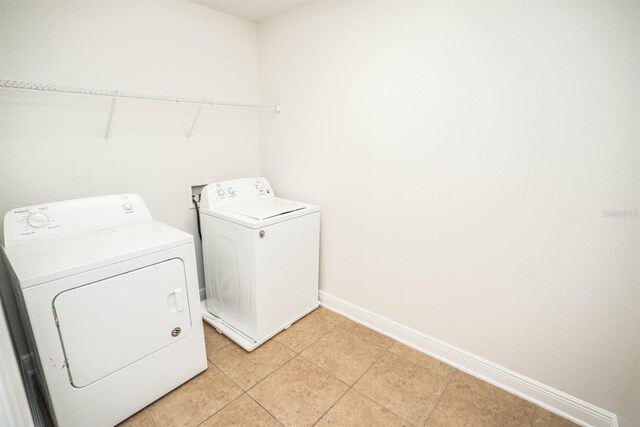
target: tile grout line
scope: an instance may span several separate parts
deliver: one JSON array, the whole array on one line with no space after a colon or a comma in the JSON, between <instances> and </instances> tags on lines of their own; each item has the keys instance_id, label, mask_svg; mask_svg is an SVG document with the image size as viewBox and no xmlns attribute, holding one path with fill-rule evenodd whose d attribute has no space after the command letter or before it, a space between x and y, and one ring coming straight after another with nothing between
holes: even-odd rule
<instances>
[{"instance_id":1,"label":"tile grout line","mask_svg":"<svg viewBox=\"0 0 640 427\"><path fill-rule=\"evenodd\" d=\"M260 384L262 382L291 362L297 357L299 357L311 363L315 366L317 366L312 362L310 361L300 354L296 354L295 356L290 359L284 364L270 374L259 382L257 383L248 390L247 390L246 394L273 417L277 421L282 425L284 426L283 422L279 419L266 408L250 395L248 392L249 391ZM317 367L322 370L326 373L327 372L322 369L323 368ZM339 400L343 396L340 396ZM346 383L347 387L349 387ZM321 416L324 416L324 412L323 415Z\"/></svg>"},{"instance_id":2,"label":"tile grout line","mask_svg":"<svg viewBox=\"0 0 640 427\"><path fill-rule=\"evenodd\" d=\"M383 350L376 360L365 370L365 372L356 379L351 387L353 387L360 379L366 375L373 366L377 364L388 351L388 349L384 349L382 346Z\"/></svg>"},{"instance_id":3,"label":"tile grout line","mask_svg":"<svg viewBox=\"0 0 640 427\"><path fill-rule=\"evenodd\" d=\"M279 340L275 336L271 339L294 354L291 358L246 390L241 387L232 379L217 365L207 357L211 364L217 368L234 384L240 388L241 394L206 419L201 424L234 402L245 394L254 402L263 409L279 423L284 424L261 404L250 395L249 391L290 363L298 356L318 368L330 377L346 385L348 387L312 425L317 424L352 390L360 394L369 401L379 406L390 413L395 415L407 422L412 423L366 394L356 389L355 385L375 366L388 354L410 364L427 370L439 377L447 378L435 369L423 365L407 355L399 354L390 350L399 342L391 338L391 344L387 347L369 342L370 347L377 347L383 350L373 363L350 385L303 355L304 352L327 336L339 329L351 335L361 335L347 329L344 325L345 321L350 319L336 313L344 319L335 323L320 314L318 321L327 322L330 328L298 352ZM422 425L425 426L438 408L455 376L461 374L460 370L454 368L454 372L449 377L443 390ZM528 425L532 427L536 419L536 411L541 407L536 406L532 414ZM222 351L233 343L229 341L214 352ZM157 425L155 419L151 417L153 424ZM450 367L449 363L441 362ZM362 325L366 329L372 330L366 326Z\"/></svg>"},{"instance_id":4,"label":"tile grout line","mask_svg":"<svg viewBox=\"0 0 640 427\"><path fill-rule=\"evenodd\" d=\"M201 425L220 412L240 398L246 393L243 392L238 396L231 401L226 404L201 422L194 427L197 427Z\"/></svg>"},{"instance_id":5,"label":"tile grout line","mask_svg":"<svg viewBox=\"0 0 640 427\"><path fill-rule=\"evenodd\" d=\"M271 376L283 368L292 361L296 358L297 354L286 362L281 366L276 369L264 378L255 384L246 391L247 395L249 391L250 391L257 386L263 382Z\"/></svg>"},{"instance_id":6,"label":"tile grout line","mask_svg":"<svg viewBox=\"0 0 640 427\"><path fill-rule=\"evenodd\" d=\"M369 400L373 402L386 410L402 419L402 420L411 424L405 417L398 414L380 402L377 401L363 392L360 391L353 387L381 360L386 353L395 354L386 349L370 367L355 381L352 387L354 390L361 394Z\"/></svg>"},{"instance_id":7,"label":"tile grout line","mask_svg":"<svg viewBox=\"0 0 640 427\"><path fill-rule=\"evenodd\" d=\"M354 384L355 385L376 363L387 353L404 361L418 367L426 370L437 376L443 378L447 378L440 374L419 364L414 362L403 356L397 354L389 350L393 345L382 354L378 359ZM354 388L355 391L357 391L370 400L375 403L409 423L413 424L403 416L395 412L381 403L372 398L363 392L361 392ZM425 425L432 413L435 408L444 394L450 383L455 375L459 371L457 368L456 370L447 381L447 384L439 398L434 407L425 421Z\"/></svg>"},{"instance_id":8,"label":"tile grout line","mask_svg":"<svg viewBox=\"0 0 640 427\"><path fill-rule=\"evenodd\" d=\"M298 352L295 350L289 347L284 343L279 341L276 337L272 338L280 344L288 348L295 353L295 356L293 357L284 364L249 389L251 389L281 369L297 357L301 358L315 366L331 377L337 380L347 386L346 390L320 417L313 425L317 424L336 403L353 387L338 378L302 355L302 352L336 329L344 322L344 320L334 325L331 321L332 326L330 330L323 334L303 349ZM262 407L279 422L282 423L279 419L272 414L258 402L252 398L257 403Z\"/></svg>"},{"instance_id":9,"label":"tile grout line","mask_svg":"<svg viewBox=\"0 0 640 427\"><path fill-rule=\"evenodd\" d=\"M277 367L271 372L264 377L259 380L254 384L245 390L242 386L235 381L219 366L210 360L211 363L217 368L231 381L239 388L241 389L243 393L247 393L251 389L267 378L295 358L297 355L294 350L290 349L280 342L276 343L281 345L287 349L293 352L295 354L291 358L286 360L283 364Z\"/></svg>"},{"instance_id":10,"label":"tile grout line","mask_svg":"<svg viewBox=\"0 0 640 427\"><path fill-rule=\"evenodd\" d=\"M214 327L203 320L203 333L204 329L208 328L212 329L211 333L216 333L214 334L221 335L227 341L224 345L216 349L215 351L217 351L231 344L235 344L235 342L226 336L224 333L220 332ZM206 343L207 333L204 333L205 342L205 350L206 348Z\"/></svg>"},{"instance_id":11,"label":"tile grout line","mask_svg":"<svg viewBox=\"0 0 640 427\"><path fill-rule=\"evenodd\" d=\"M383 350L380 356L366 369L364 373L359 376L353 383L353 385L349 385L344 381L339 378L334 374L328 371L303 355L302 353L304 350L297 355L299 356L312 364L320 369L324 372L346 385L350 390L354 384L372 368L388 350L383 347L374 344L368 343L369 345L378 347ZM332 332L333 332L333 328L332 330L328 332L308 347L304 349L307 349L317 342L322 338ZM335 330L339 325L339 324L334 327Z\"/></svg>"},{"instance_id":12,"label":"tile grout line","mask_svg":"<svg viewBox=\"0 0 640 427\"><path fill-rule=\"evenodd\" d=\"M354 388L357 382L367 374L387 353L414 365L427 369L427 368L420 365L405 357L395 353L389 350L399 341L392 339L392 343L387 347L380 345L369 343L372 346L376 346L383 350L378 358L373 362L369 368L354 381L352 385L347 384L333 373L329 372L306 357L302 353L315 344L327 335L333 332L341 326L345 321L350 319L345 317L342 321L334 324L330 322L333 327L298 352L279 340L274 335L273 340L277 342L293 352L294 356L268 375L246 390L241 387L234 381L219 367L212 361L210 362L217 368L246 394L279 422L281 421L272 414L258 402L250 396L248 392L256 386L284 367L298 356L315 366L331 377L346 385L347 389L321 416L314 424L315 425L352 389L356 391L369 400L402 419L408 421L403 417L396 413L381 403ZM455 371L449 379L438 400L427 418L426 423L437 406L449 385L455 375ZM225 346L218 348L216 352L222 350L233 342L228 342ZM429 370L435 374L442 377L442 375L430 369ZM349 334L350 332L345 330Z\"/></svg>"},{"instance_id":13,"label":"tile grout line","mask_svg":"<svg viewBox=\"0 0 640 427\"><path fill-rule=\"evenodd\" d=\"M297 355L298 354L299 354L296 350L288 346L284 343L274 337L273 339L277 342L293 352Z\"/></svg>"},{"instance_id":14,"label":"tile grout line","mask_svg":"<svg viewBox=\"0 0 640 427\"><path fill-rule=\"evenodd\" d=\"M442 399L445 394L455 375L456 375L458 371L456 368L456 371L452 374L447 383L441 394L429 414L423 425L425 427L427 423L435 411L438 405Z\"/></svg>"},{"instance_id":15,"label":"tile grout line","mask_svg":"<svg viewBox=\"0 0 640 427\"><path fill-rule=\"evenodd\" d=\"M341 400L352 388L352 387L347 385L348 387L343 394L339 396L336 400L313 424L313 426L320 422L321 419Z\"/></svg>"},{"instance_id":16,"label":"tile grout line","mask_svg":"<svg viewBox=\"0 0 640 427\"><path fill-rule=\"evenodd\" d=\"M349 388L353 387L351 386L333 374L329 372L323 368L307 358L304 355L300 354L298 356L310 363L321 370L325 373L332 377L332 378L337 380L345 385Z\"/></svg>"},{"instance_id":17,"label":"tile grout line","mask_svg":"<svg viewBox=\"0 0 640 427\"><path fill-rule=\"evenodd\" d=\"M283 425L278 418L277 418L252 397L248 392L250 390L264 380L280 369L296 357L294 356L265 377L252 386L245 390L237 383L215 363L209 359L208 354L206 359L228 379L236 386L240 389L242 393L237 397L227 404L225 405L199 424L196 427L207 421L207 420L215 415L244 395L246 394L249 398L261 407L280 424ZM216 350L215 352L219 351L233 343L231 341L224 346ZM287 348L283 343L277 342ZM291 348L290 350L295 353Z\"/></svg>"},{"instance_id":18,"label":"tile grout line","mask_svg":"<svg viewBox=\"0 0 640 427\"><path fill-rule=\"evenodd\" d=\"M293 351L298 355L299 355L304 351L310 347L325 336L330 333L340 325L338 324L332 326L332 328L312 342L308 345L298 352L296 352L296 350L291 348L284 343L278 340L278 342Z\"/></svg>"},{"instance_id":19,"label":"tile grout line","mask_svg":"<svg viewBox=\"0 0 640 427\"><path fill-rule=\"evenodd\" d=\"M247 393L245 393L250 399L258 405L264 410L272 417L281 425L284 426L284 424L273 414L259 402L250 395Z\"/></svg>"},{"instance_id":20,"label":"tile grout line","mask_svg":"<svg viewBox=\"0 0 640 427\"><path fill-rule=\"evenodd\" d=\"M207 360L217 369L230 381L241 391L241 394L216 411L207 418L200 423L196 427L200 425L221 411L229 405L234 402L238 399L244 394L246 394L246 392L232 379L221 369L214 363L210 360L209 359L207 355ZM229 342L227 345L230 344Z\"/></svg>"},{"instance_id":21,"label":"tile grout line","mask_svg":"<svg viewBox=\"0 0 640 427\"><path fill-rule=\"evenodd\" d=\"M217 369L229 380L236 386L244 393L246 391L228 375L216 364L212 361L207 358L212 365Z\"/></svg>"},{"instance_id":22,"label":"tile grout line","mask_svg":"<svg viewBox=\"0 0 640 427\"><path fill-rule=\"evenodd\" d=\"M378 347L383 350L376 360L354 381L352 385L347 384L334 374L327 371L312 361L302 355L303 349L298 355L334 378L343 383L348 387L344 394L339 397L322 415L314 424L316 424L352 389L360 394L372 402L391 413L408 422L406 419L385 406L381 403L374 400L370 397L354 388L355 384L371 370L380 360L387 353L391 354L416 365L421 366L409 361L409 360L390 351L390 348L394 346L398 341L394 340L386 349L385 347L368 342L369 345ZM330 331L326 333L323 337L337 329L344 321L338 324ZM310 344L305 350L322 338L322 337ZM349 333L351 332L345 331L345 332Z\"/></svg>"},{"instance_id":23,"label":"tile grout line","mask_svg":"<svg viewBox=\"0 0 640 427\"><path fill-rule=\"evenodd\" d=\"M334 324L333 322L327 320L332 326L327 332L323 334L304 348L298 352L294 349L277 339L277 335L271 338L279 344L292 351L294 356L265 377L249 388L245 390L225 373L220 367L207 357L207 360L214 366L227 378L242 391L241 395L233 400L196 426L197 427L221 411L240 397L245 394L261 407L279 423L284 425L276 416L269 411L249 394L249 391L283 368L298 356L320 369L324 372L347 386L346 391L330 406L314 424L315 425L337 402L341 400L348 391L352 389L351 386L306 358L301 353L327 335L336 329L348 319L345 316L344 320ZM223 349L234 342L230 341L223 346L215 350L214 353ZM372 366L380 359L381 355ZM365 373L371 368L370 366Z\"/></svg>"}]
</instances>

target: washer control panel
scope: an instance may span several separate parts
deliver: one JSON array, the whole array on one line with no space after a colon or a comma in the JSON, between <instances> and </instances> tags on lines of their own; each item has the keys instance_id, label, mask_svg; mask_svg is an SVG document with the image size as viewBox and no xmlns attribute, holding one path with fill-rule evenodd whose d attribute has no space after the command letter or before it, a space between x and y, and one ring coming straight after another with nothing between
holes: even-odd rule
<instances>
[{"instance_id":1,"label":"washer control panel","mask_svg":"<svg viewBox=\"0 0 640 427\"><path fill-rule=\"evenodd\" d=\"M74 200L37 205L14 209L6 213L4 219L4 239L3 243L6 248L34 242L84 232L100 230L152 219L143 200L138 195L132 194L117 195Z\"/></svg>"},{"instance_id":2,"label":"washer control panel","mask_svg":"<svg viewBox=\"0 0 640 427\"><path fill-rule=\"evenodd\" d=\"M205 209L216 209L235 204L261 200L267 198L274 198L275 196L271 187L267 179L263 177L256 177L254 178L248 178L218 182L210 184L204 187L202 194L201 207Z\"/></svg>"}]
</instances>

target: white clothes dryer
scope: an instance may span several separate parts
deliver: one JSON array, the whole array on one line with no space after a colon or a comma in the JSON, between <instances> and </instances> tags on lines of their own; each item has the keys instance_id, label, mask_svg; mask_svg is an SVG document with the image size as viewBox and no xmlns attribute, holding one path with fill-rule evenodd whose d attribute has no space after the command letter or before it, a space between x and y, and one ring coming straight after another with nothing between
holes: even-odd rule
<instances>
[{"instance_id":1,"label":"white clothes dryer","mask_svg":"<svg viewBox=\"0 0 640 427\"><path fill-rule=\"evenodd\" d=\"M36 360L37 374L45 392L45 398L56 424L64 427L113 426L207 368L201 317L194 244L191 235L152 220L144 201L138 195L126 194L38 205L11 210L4 217L3 254L11 277L30 345Z\"/></svg>"},{"instance_id":2,"label":"white clothes dryer","mask_svg":"<svg viewBox=\"0 0 640 427\"><path fill-rule=\"evenodd\" d=\"M203 319L249 352L318 306L319 230L320 207L314 205L277 198L266 178L247 178L210 184L203 189L200 205L206 290L206 299L203 303Z\"/></svg>"}]
</instances>

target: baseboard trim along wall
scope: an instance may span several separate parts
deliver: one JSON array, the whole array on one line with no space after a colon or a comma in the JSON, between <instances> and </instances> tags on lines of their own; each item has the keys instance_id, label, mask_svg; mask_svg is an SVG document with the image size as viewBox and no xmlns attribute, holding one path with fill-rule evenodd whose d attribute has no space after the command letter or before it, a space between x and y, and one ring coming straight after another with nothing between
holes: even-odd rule
<instances>
[{"instance_id":1,"label":"baseboard trim along wall","mask_svg":"<svg viewBox=\"0 0 640 427\"><path fill-rule=\"evenodd\" d=\"M325 292L319 290L319 299L322 305L327 308L431 356L533 403L584 426L601 427L618 427L617 418L615 414L529 378L454 346L384 317Z\"/></svg>"}]
</instances>

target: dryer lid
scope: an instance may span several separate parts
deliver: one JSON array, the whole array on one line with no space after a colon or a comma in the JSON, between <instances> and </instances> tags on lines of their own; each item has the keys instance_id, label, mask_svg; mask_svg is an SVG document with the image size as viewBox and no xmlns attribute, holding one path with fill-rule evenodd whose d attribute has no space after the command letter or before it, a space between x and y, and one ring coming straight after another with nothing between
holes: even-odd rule
<instances>
[{"instance_id":1,"label":"dryer lid","mask_svg":"<svg viewBox=\"0 0 640 427\"><path fill-rule=\"evenodd\" d=\"M307 205L291 201L277 198L264 201L236 206L227 208L228 211L257 220L264 220L293 212L302 210L306 208Z\"/></svg>"}]
</instances>

